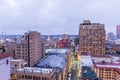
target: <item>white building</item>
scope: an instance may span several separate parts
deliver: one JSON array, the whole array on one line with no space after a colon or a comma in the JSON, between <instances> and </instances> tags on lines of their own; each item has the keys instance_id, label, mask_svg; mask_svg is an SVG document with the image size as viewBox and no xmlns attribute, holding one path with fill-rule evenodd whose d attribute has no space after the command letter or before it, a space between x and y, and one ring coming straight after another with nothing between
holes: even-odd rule
<instances>
[{"instance_id":1,"label":"white building","mask_svg":"<svg viewBox=\"0 0 120 80\"><path fill-rule=\"evenodd\" d=\"M23 60L21 59L11 59L10 62L10 67L13 68L19 69L24 67L27 63Z\"/></svg>"},{"instance_id":2,"label":"white building","mask_svg":"<svg viewBox=\"0 0 120 80\"><path fill-rule=\"evenodd\" d=\"M81 67L84 66L93 67L93 64L92 59L90 55L81 55L80 65Z\"/></svg>"},{"instance_id":3,"label":"white building","mask_svg":"<svg viewBox=\"0 0 120 80\"><path fill-rule=\"evenodd\" d=\"M97 63L106 62L107 63L111 63L112 62L112 58L110 56L104 55L94 55L93 57L92 55L92 60Z\"/></svg>"},{"instance_id":4,"label":"white building","mask_svg":"<svg viewBox=\"0 0 120 80\"><path fill-rule=\"evenodd\" d=\"M0 78L1 76L0 80L9 80L10 78L10 55L5 53L0 53Z\"/></svg>"}]
</instances>

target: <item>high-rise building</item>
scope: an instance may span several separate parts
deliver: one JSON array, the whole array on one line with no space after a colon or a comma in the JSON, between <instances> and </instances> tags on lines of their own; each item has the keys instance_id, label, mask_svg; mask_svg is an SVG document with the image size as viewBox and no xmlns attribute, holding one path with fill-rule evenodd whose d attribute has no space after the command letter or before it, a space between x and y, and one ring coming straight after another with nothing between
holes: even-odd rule
<instances>
[{"instance_id":1,"label":"high-rise building","mask_svg":"<svg viewBox=\"0 0 120 80\"><path fill-rule=\"evenodd\" d=\"M97 55L101 55L105 54L105 33L104 24L96 23L90 23L90 21L88 20L84 20L84 22L80 24L79 29L79 46L80 52L85 52Z\"/></svg>"},{"instance_id":2,"label":"high-rise building","mask_svg":"<svg viewBox=\"0 0 120 80\"><path fill-rule=\"evenodd\" d=\"M117 36L116 36L119 40L120 38L120 25L117 25L116 30L116 31Z\"/></svg>"},{"instance_id":3,"label":"high-rise building","mask_svg":"<svg viewBox=\"0 0 120 80\"><path fill-rule=\"evenodd\" d=\"M35 66L33 65L37 64L37 62L44 56L43 49L45 49L41 46L44 45L42 43L42 39L40 37L40 33L36 31L31 31L27 33L26 32L24 36L16 41L15 58L19 59L23 59L27 62L27 66Z\"/></svg>"}]
</instances>

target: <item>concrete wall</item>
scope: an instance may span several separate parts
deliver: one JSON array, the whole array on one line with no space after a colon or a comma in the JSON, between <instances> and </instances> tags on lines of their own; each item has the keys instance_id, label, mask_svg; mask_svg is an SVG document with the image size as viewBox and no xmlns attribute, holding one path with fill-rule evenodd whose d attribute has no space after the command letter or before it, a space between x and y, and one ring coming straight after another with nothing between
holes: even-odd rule
<instances>
[{"instance_id":1,"label":"concrete wall","mask_svg":"<svg viewBox=\"0 0 120 80\"><path fill-rule=\"evenodd\" d=\"M100 62L104 61L110 63L112 62L112 59L111 58L101 57L92 57L92 59L98 62Z\"/></svg>"},{"instance_id":2,"label":"concrete wall","mask_svg":"<svg viewBox=\"0 0 120 80\"><path fill-rule=\"evenodd\" d=\"M10 57L2 59L0 61L0 80L6 80L10 79ZM8 63L7 65L7 61L8 59Z\"/></svg>"}]
</instances>

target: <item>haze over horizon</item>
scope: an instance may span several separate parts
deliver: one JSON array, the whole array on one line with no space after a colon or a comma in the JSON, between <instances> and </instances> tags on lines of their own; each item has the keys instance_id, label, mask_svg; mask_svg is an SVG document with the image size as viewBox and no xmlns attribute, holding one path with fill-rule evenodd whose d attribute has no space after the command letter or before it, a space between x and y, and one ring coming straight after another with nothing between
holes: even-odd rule
<instances>
[{"instance_id":1,"label":"haze over horizon","mask_svg":"<svg viewBox=\"0 0 120 80\"><path fill-rule=\"evenodd\" d=\"M112 32L116 33L116 25L119 25L120 23L120 18L119 16L120 12L118 9L120 6L120 1L118 0L112 1L114 0L89 0L91 1L85 0L0 0L0 33L1 35L3 31L6 34L23 34L29 30L33 31L35 30L41 32L42 35L56 34L63 34L66 32L68 32L70 34L78 34L79 24L83 22L84 19L89 20L93 23L98 23L105 24L106 30L106 32Z\"/></svg>"}]
</instances>

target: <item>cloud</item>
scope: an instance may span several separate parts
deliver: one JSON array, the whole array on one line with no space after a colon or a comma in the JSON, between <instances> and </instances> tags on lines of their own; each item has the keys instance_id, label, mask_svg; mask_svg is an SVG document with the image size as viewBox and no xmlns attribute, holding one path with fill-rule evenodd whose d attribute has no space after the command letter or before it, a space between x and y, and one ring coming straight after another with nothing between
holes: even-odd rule
<instances>
[{"instance_id":1,"label":"cloud","mask_svg":"<svg viewBox=\"0 0 120 80\"><path fill-rule=\"evenodd\" d=\"M120 12L118 9L120 6L120 1L118 0L115 1L111 0L89 0L91 1L85 0L0 0L0 32L3 32L5 28L6 29L6 33L9 34L22 34L28 30L28 29L32 30L36 30L41 32L43 34L62 34L66 32L67 32L70 34L78 34L79 24L85 19L89 19L92 21L90 22L104 23L106 26L107 32L114 32L115 34L116 25L119 24L120 24L120 18L119 16Z\"/></svg>"}]
</instances>

